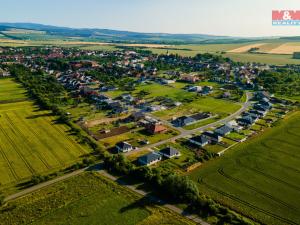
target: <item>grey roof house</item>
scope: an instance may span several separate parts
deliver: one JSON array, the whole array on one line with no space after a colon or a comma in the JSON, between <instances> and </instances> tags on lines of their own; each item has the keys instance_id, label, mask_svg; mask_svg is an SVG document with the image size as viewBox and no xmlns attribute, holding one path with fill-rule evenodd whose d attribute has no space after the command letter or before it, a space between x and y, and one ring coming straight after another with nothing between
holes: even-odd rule
<instances>
[{"instance_id":1,"label":"grey roof house","mask_svg":"<svg viewBox=\"0 0 300 225\"><path fill-rule=\"evenodd\" d=\"M115 146L118 152L122 152L122 153L131 151L133 150L133 146L126 142L118 142Z\"/></svg>"},{"instance_id":2,"label":"grey roof house","mask_svg":"<svg viewBox=\"0 0 300 225\"><path fill-rule=\"evenodd\" d=\"M168 158L172 158L178 156L180 156L180 152L174 148L172 147L167 147L161 150L160 151L159 153L165 157Z\"/></svg>"},{"instance_id":3,"label":"grey roof house","mask_svg":"<svg viewBox=\"0 0 300 225\"><path fill-rule=\"evenodd\" d=\"M190 141L191 143L196 145L202 147L208 144L209 143L209 139L206 137L202 135L198 135L198 136L193 137L189 139L189 143Z\"/></svg>"},{"instance_id":4,"label":"grey roof house","mask_svg":"<svg viewBox=\"0 0 300 225\"><path fill-rule=\"evenodd\" d=\"M159 154L154 152L150 152L152 153L149 153L138 158L138 163L141 165L151 165L158 162L162 160L162 156Z\"/></svg>"}]
</instances>

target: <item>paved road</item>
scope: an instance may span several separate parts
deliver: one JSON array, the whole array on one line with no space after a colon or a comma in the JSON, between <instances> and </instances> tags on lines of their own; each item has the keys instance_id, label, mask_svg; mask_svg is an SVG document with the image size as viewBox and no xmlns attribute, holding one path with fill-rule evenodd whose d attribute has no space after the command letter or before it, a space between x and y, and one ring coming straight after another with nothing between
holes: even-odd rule
<instances>
[{"instance_id":1,"label":"paved road","mask_svg":"<svg viewBox=\"0 0 300 225\"><path fill-rule=\"evenodd\" d=\"M144 147L128 153L127 154L131 154L134 152L141 151L145 149L153 148L157 146L161 145L167 142L174 141L177 139L182 138L195 133L217 125L219 124L228 122L232 120L248 109L251 104L249 100L251 96L251 93L247 92L247 100L240 109L236 112L225 118L210 124L201 127L193 130L182 130L181 134L175 137L153 144ZM84 168L79 170L78 170L68 174L64 175L52 180L36 185L19 192L6 197L4 201L10 201L24 196L41 189L47 187L56 183L78 175L82 173L87 170L91 170L91 168ZM188 215L182 210L173 205L165 204L161 200L156 198L152 196L151 198L162 204L166 207L175 212L185 216L190 219L197 223L205 225L210 225L199 218L198 216ZM135 192L144 196L149 194L145 192L137 189L133 186L122 184L130 189ZM112 180L116 181L117 179L103 170L99 170L99 166L102 167L100 163L97 167L99 172L108 178ZM96 170L93 167L92 170Z\"/></svg>"},{"instance_id":2,"label":"paved road","mask_svg":"<svg viewBox=\"0 0 300 225\"><path fill-rule=\"evenodd\" d=\"M52 180L47 181L34 186L30 187L19 192L6 197L4 200L5 201L9 201L22 197L40 189L47 187L56 183L78 175L84 172L87 168L82 168L84 169L77 170L73 172L59 177Z\"/></svg>"},{"instance_id":3,"label":"paved road","mask_svg":"<svg viewBox=\"0 0 300 225\"><path fill-rule=\"evenodd\" d=\"M167 204L165 203L161 200L153 196L149 196L147 192L135 188L134 186L125 184L124 182L118 181L117 182L117 178L108 173L104 170L103 169L103 165L104 164L100 163L98 165L89 168L87 167L73 172L59 177L55 179L39 184L28 188L24 190L17 193L11 195L5 198L5 201L9 201L17 199L25 196L34 192L52 185L58 182L65 180L83 173L84 172L88 170L91 171L96 171L103 175L104 176L133 191L143 196L144 196L148 195L150 199L158 204L162 205L167 208L192 220L197 223L204 225L210 225L198 217L194 215L191 215L186 213L182 210L173 205Z\"/></svg>"},{"instance_id":4,"label":"paved road","mask_svg":"<svg viewBox=\"0 0 300 225\"><path fill-rule=\"evenodd\" d=\"M217 125L226 123L234 119L240 115L248 109L251 104L251 102L249 101L252 95L250 92L246 92L246 101L239 110L225 118L217 121L198 128L192 130L188 130L182 129L180 134L171 138L152 144L145 146L129 152L125 153L125 155L130 155L144 150L148 150L152 151L151 148L154 148L163 144L170 142L172 142L178 139L183 138L187 136L192 135L198 132L200 132L212 127L217 126Z\"/></svg>"},{"instance_id":5,"label":"paved road","mask_svg":"<svg viewBox=\"0 0 300 225\"><path fill-rule=\"evenodd\" d=\"M98 172L102 175L113 181L117 182L118 184L123 186L138 194L143 196L147 196L149 199L157 204L162 205L167 208L176 213L186 217L195 222L202 225L208 225L210 224L206 222L201 219L195 215L192 215L187 213L183 210L173 205L167 204L165 202L158 198L154 196L148 195L150 194L142 190L136 188L135 186L129 185L124 182L119 180L115 177L103 170L99 170Z\"/></svg>"}]
</instances>

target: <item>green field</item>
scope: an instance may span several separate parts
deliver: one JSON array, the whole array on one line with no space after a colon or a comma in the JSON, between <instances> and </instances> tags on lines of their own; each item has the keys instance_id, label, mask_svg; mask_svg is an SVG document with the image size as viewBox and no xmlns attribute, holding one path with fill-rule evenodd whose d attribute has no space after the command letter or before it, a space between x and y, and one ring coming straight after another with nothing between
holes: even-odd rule
<instances>
[{"instance_id":1,"label":"green field","mask_svg":"<svg viewBox=\"0 0 300 225\"><path fill-rule=\"evenodd\" d=\"M181 90L181 85L172 84L168 86L167 85L163 85L156 83L153 83L149 84L143 84L136 87L135 89L132 93L133 96L137 96L137 94L141 91L145 91L149 93L150 94L146 95L145 100L149 100L160 96L167 97L172 99L175 101L180 101L187 98L192 98L196 96L196 94L194 93L188 92L182 89ZM122 94L126 93L126 92L119 90L115 91L107 92L105 93L110 97L114 98L119 96ZM183 83L179 83L177 84L181 84Z\"/></svg>"},{"instance_id":2,"label":"green field","mask_svg":"<svg viewBox=\"0 0 300 225\"><path fill-rule=\"evenodd\" d=\"M170 128L165 132L152 135L148 134L145 130L144 128L137 128L126 133L106 138L100 140L99 143L103 144L106 147L114 147L117 142L125 141L130 143L131 144L135 147L140 147L142 146L140 142L140 141L144 140L148 140L150 143L154 143L171 138L172 137L178 135L178 132Z\"/></svg>"},{"instance_id":3,"label":"green field","mask_svg":"<svg viewBox=\"0 0 300 225\"><path fill-rule=\"evenodd\" d=\"M218 114L219 116L224 117L236 111L241 107L239 104L232 102L220 99L216 99L211 97L199 97L190 103L186 103L181 105L181 106L168 110L167 110L156 112L153 114L163 119L171 119L172 117L176 117L185 115L189 115L200 112L209 112L214 114Z\"/></svg>"},{"instance_id":4,"label":"green field","mask_svg":"<svg viewBox=\"0 0 300 225\"><path fill-rule=\"evenodd\" d=\"M250 140L233 148L221 158L208 162L200 168L190 173L189 176L198 183L200 190L214 199L245 215L258 220L266 224L300 224L300 172L299 168L300 162L300 144L299 140L300 120L300 111L293 113L282 120L278 126L269 129L259 136L251 138Z\"/></svg>"},{"instance_id":5,"label":"green field","mask_svg":"<svg viewBox=\"0 0 300 225\"><path fill-rule=\"evenodd\" d=\"M20 84L14 82L10 79L0 79L0 102L2 101L19 100L19 99L21 100L26 98L26 91L24 90Z\"/></svg>"},{"instance_id":6,"label":"green field","mask_svg":"<svg viewBox=\"0 0 300 225\"><path fill-rule=\"evenodd\" d=\"M34 193L14 201L9 204L15 206L8 210L4 210L0 215L0 223L8 225L23 224L34 224L38 225L45 224L58 224L63 225L68 224L77 225L119 224L117 225L154 224L193 224L188 220L161 207L151 205L135 194L120 186L96 174L90 173L86 173L40 190Z\"/></svg>"},{"instance_id":7,"label":"green field","mask_svg":"<svg viewBox=\"0 0 300 225\"><path fill-rule=\"evenodd\" d=\"M86 146L79 145L75 137L69 134L70 128L63 124L57 124L55 118L50 111L41 110L29 100L24 100L14 101L25 97L24 90L10 79L0 79L0 87L3 86L0 90L1 101L9 101L0 104L0 183L5 187L19 182L29 178L35 174L45 174L65 167L79 160L81 156L90 153L91 150Z\"/></svg>"}]
</instances>

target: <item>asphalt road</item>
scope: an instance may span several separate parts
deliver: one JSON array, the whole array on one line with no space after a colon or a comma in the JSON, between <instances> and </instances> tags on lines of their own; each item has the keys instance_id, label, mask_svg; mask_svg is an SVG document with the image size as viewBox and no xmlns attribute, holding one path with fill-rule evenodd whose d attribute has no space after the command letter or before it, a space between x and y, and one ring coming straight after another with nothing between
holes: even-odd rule
<instances>
[{"instance_id":1,"label":"asphalt road","mask_svg":"<svg viewBox=\"0 0 300 225\"><path fill-rule=\"evenodd\" d=\"M246 92L246 101L239 110L233 113L227 117L223 119L217 121L198 128L191 130L186 130L181 128L179 131L182 132L178 135L173 137L159 142L144 146L135 150L125 153L125 155L129 155L145 150L150 150L151 152L151 149L169 142L172 142L178 139L183 138L187 136L192 135L198 132L200 132L212 127L217 126L217 125L226 123L234 119L240 115L248 109L251 104L250 99L252 95L250 92Z\"/></svg>"},{"instance_id":2,"label":"asphalt road","mask_svg":"<svg viewBox=\"0 0 300 225\"><path fill-rule=\"evenodd\" d=\"M197 128L193 130L188 130L180 129L181 134L171 138L154 144L148 145L142 148L126 153L126 156L146 149L150 149L168 142L194 134L197 132L202 131L211 127L218 125L222 123L226 123L234 119L242 113L247 110L251 103L249 100L252 94L248 92L246 93L247 97L246 101L243 105L239 110L229 116L225 118L210 124ZM114 181L118 179L109 174L105 171L101 169L101 164L100 164L94 168L84 168L73 172L43 183L30 187L19 192L6 197L4 200L6 201L10 201L24 196L59 182L78 175L82 173L87 170L96 170L103 175L108 178ZM182 210L173 205L167 204L161 200L153 196L151 198L159 203L163 204L167 208L192 220L197 223L204 225L210 225L198 217L193 215L188 215ZM118 183L143 196L149 195L142 190L137 189L133 186L122 183Z\"/></svg>"}]
</instances>

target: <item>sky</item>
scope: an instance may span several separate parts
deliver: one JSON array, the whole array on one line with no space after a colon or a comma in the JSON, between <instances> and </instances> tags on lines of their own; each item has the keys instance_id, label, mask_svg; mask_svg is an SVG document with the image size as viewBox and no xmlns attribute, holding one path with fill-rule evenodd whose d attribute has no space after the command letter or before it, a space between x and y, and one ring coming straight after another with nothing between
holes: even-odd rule
<instances>
[{"instance_id":1,"label":"sky","mask_svg":"<svg viewBox=\"0 0 300 225\"><path fill-rule=\"evenodd\" d=\"M192 33L233 36L246 37L271 36L291 36L300 35L300 26L272 26L271 16L272 10L300 10L300 0L0 0L0 22L29 22L78 28L102 28L122 30L142 32L181 33Z\"/></svg>"}]
</instances>

